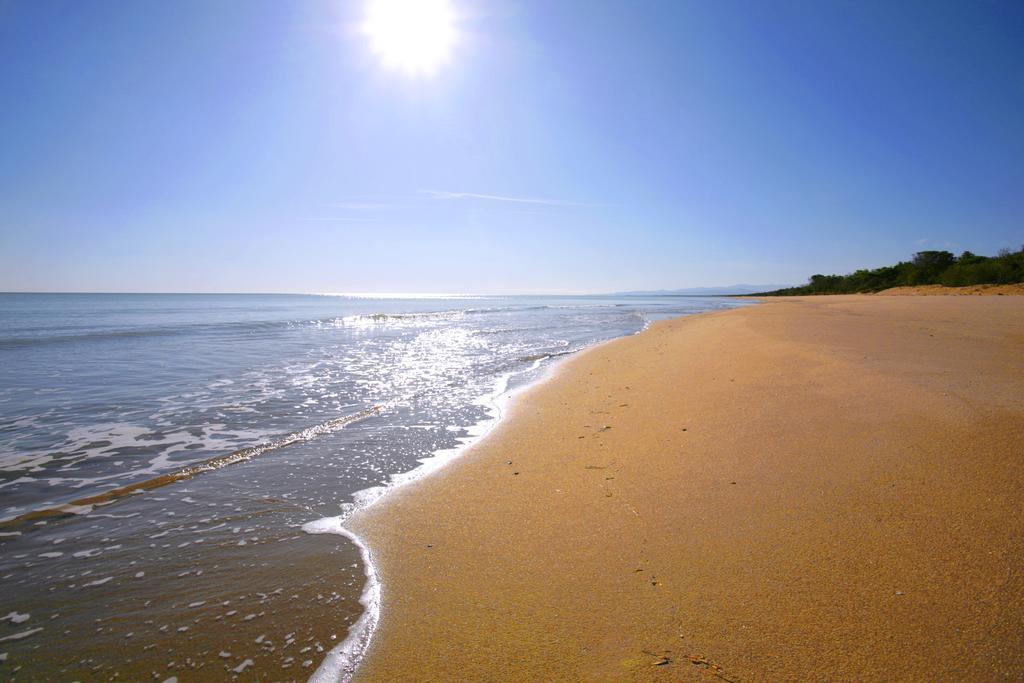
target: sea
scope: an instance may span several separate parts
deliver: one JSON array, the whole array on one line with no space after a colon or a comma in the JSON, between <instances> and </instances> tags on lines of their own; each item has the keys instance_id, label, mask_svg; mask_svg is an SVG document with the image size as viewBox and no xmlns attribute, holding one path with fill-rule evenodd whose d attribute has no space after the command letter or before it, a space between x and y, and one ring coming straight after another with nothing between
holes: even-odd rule
<instances>
[{"instance_id":1,"label":"sea","mask_svg":"<svg viewBox=\"0 0 1024 683\"><path fill-rule=\"evenodd\" d=\"M419 476L442 468L500 420L503 403L511 393L542 379L556 362L602 341L639 332L653 321L745 305L735 299L668 296L421 296L216 294L0 294L0 678L7 680L345 680L355 671L382 608L370 550L344 528L345 517Z\"/></svg>"}]
</instances>

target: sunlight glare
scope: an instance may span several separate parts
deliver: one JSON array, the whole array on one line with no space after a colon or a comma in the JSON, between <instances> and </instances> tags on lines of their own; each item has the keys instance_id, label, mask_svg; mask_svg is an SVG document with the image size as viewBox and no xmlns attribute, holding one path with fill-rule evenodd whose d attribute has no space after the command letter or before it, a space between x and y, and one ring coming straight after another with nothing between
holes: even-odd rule
<instances>
[{"instance_id":1,"label":"sunlight glare","mask_svg":"<svg viewBox=\"0 0 1024 683\"><path fill-rule=\"evenodd\" d=\"M449 0L369 0L362 30L369 37L373 51L379 56L385 66L397 69L411 75L429 75L446 61L455 38L455 15Z\"/></svg>"}]
</instances>

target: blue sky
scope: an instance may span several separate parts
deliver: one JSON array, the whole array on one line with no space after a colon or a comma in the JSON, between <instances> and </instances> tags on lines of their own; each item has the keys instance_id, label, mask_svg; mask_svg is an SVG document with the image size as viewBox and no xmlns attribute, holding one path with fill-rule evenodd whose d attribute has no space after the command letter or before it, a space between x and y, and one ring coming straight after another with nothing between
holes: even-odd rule
<instances>
[{"instance_id":1,"label":"blue sky","mask_svg":"<svg viewBox=\"0 0 1024 683\"><path fill-rule=\"evenodd\" d=\"M0 291L573 292L802 281L810 274L884 265L931 247L989 253L1024 243L1024 4L1009 1L919 2L652 2L453 0L457 37L446 63L427 75L411 75L383 64L362 33L366 2L0 0Z\"/></svg>"}]
</instances>

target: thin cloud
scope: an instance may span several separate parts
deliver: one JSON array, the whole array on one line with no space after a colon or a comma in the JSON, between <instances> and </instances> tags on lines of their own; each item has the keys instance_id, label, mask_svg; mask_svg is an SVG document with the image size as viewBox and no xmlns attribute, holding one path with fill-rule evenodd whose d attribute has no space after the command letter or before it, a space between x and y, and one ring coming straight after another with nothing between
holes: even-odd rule
<instances>
[{"instance_id":1,"label":"thin cloud","mask_svg":"<svg viewBox=\"0 0 1024 683\"><path fill-rule=\"evenodd\" d=\"M507 196L466 192L458 192L427 190L421 190L420 192L436 199L449 200L469 199L478 200L525 204L555 206L587 206L584 204L563 200L544 198Z\"/></svg>"},{"instance_id":2,"label":"thin cloud","mask_svg":"<svg viewBox=\"0 0 1024 683\"><path fill-rule=\"evenodd\" d=\"M341 217L325 217L323 218L304 218L298 219L304 222L321 222L328 223L343 222L347 223L351 222L360 223L364 223L375 222L371 219L367 218Z\"/></svg>"},{"instance_id":3,"label":"thin cloud","mask_svg":"<svg viewBox=\"0 0 1024 683\"><path fill-rule=\"evenodd\" d=\"M333 216L329 215L316 217L303 217L298 220L305 222L340 223L361 223L376 222L377 217L366 217L374 212L395 208L391 204L376 202L343 201L323 204L311 209L310 213L332 214L340 212L344 214L348 211L350 215L339 215Z\"/></svg>"},{"instance_id":4,"label":"thin cloud","mask_svg":"<svg viewBox=\"0 0 1024 683\"><path fill-rule=\"evenodd\" d=\"M354 211L373 211L391 208L391 204L360 202L340 202L338 203L331 203L326 205L327 207Z\"/></svg>"}]
</instances>

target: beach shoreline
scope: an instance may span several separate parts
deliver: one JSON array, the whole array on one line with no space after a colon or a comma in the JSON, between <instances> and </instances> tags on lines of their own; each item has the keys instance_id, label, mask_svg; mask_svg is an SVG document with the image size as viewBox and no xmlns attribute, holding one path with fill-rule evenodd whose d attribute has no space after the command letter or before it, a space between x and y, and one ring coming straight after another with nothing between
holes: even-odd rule
<instances>
[{"instance_id":1,"label":"beach shoreline","mask_svg":"<svg viewBox=\"0 0 1024 683\"><path fill-rule=\"evenodd\" d=\"M0 529L7 620L0 628L5 671L29 678L130 676L247 676L336 680L350 675L374 629L377 599L373 554L342 525L348 514L411 479L445 466L496 421L506 399L560 361L609 337L634 334L650 319L738 305L725 299L525 296L466 300L363 300L297 296L50 296L38 312L35 296L6 296L4 344L10 385L3 411L4 507ZM40 657L50 639L63 632L89 634ZM43 376L31 369L55 367L74 357L66 372ZM80 330L80 310L88 311L88 335Z\"/></svg>"},{"instance_id":2,"label":"beach shoreline","mask_svg":"<svg viewBox=\"0 0 1024 683\"><path fill-rule=\"evenodd\" d=\"M352 679L356 675L374 636L380 617L382 588L372 550L356 532L349 528L349 519L359 516L375 505L426 478L438 475L455 460L464 456L489 437L492 431L506 419L506 415L517 399L556 377L565 363L618 338L613 338L558 357L552 356L536 360L527 373L537 369L543 360L552 360L532 382L510 389L508 385L512 374L499 377L496 388L478 402L488 408L488 415L472 426L457 446L436 452L420 462L419 467L392 475L387 483L356 492L352 503L347 504L342 515L317 519L302 525L306 534L332 534L345 537L359 548L364 569L365 581L360 601L363 607L363 612L342 641L328 652L309 680L318 683ZM632 334L639 334L649 328L649 324Z\"/></svg>"},{"instance_id":3,"label":"beach shoreline","mask_svg":"<svg viewBox=\"0 0 1024 683\"><path fill-rule=\"evenodd\" d=\"M371 547L382 579L383 614L356 679L380 679L755 678L906 678L942 675L1021 675L1022 582L1006 569L1020 558L1022 473L1016 445L1024 435L1019 356L1024 320L1024 301L1016 297L944 298L845 296L769 301L765 305L659 322L641 334L605 342L559 364L555 376L523 393L492 432L440 473L405 487L351 518L346 525Z\"/></svg>"}]
</instances>

